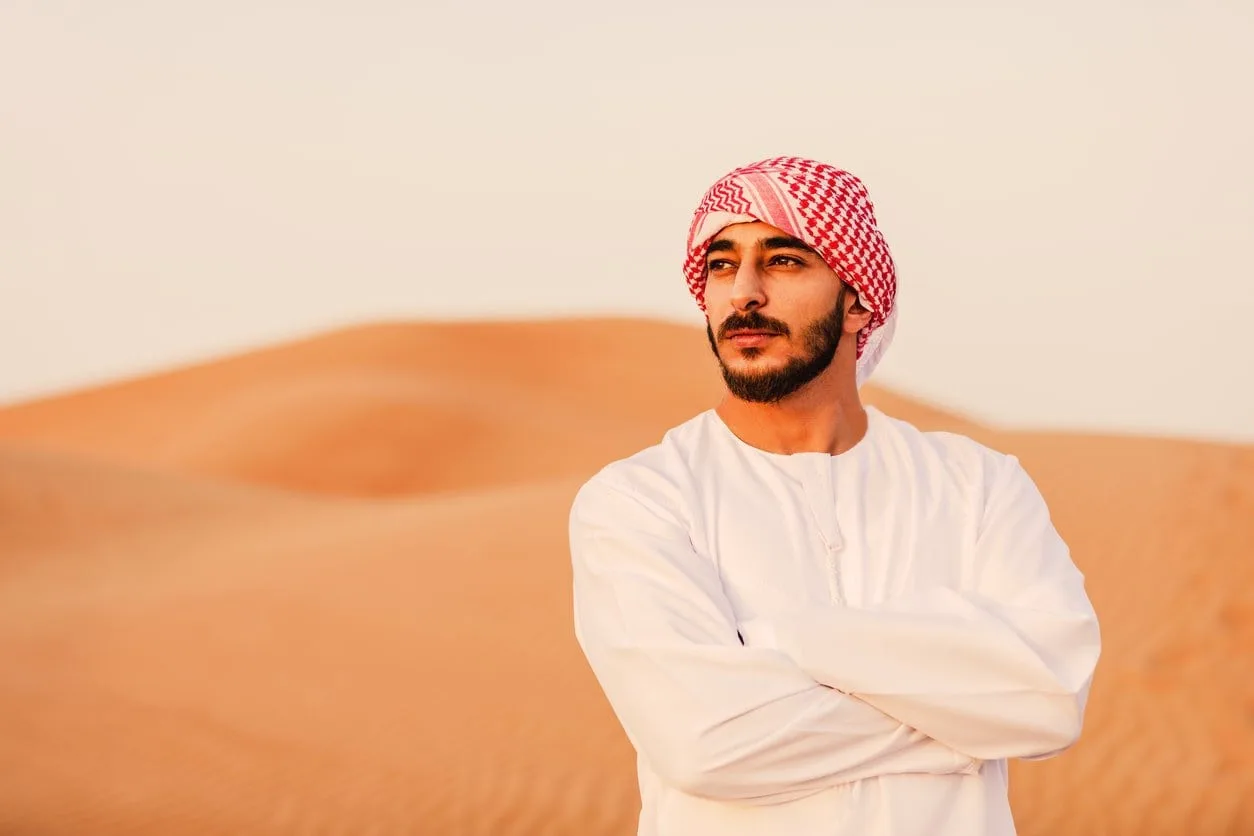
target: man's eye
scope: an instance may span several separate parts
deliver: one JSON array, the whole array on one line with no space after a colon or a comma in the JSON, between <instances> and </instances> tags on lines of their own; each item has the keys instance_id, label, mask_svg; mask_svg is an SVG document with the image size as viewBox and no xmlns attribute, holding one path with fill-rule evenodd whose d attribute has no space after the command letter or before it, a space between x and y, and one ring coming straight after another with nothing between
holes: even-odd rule
<instances>
[{"instance_id":1,"label":"man's eye","mask_svg":"<svg viewBox=\"0 0 1254 836\"><path fill-rule=\"evenodd\" d=\"M778 255L771 259L771 264L779 264L789 266L798 266L803 264L802 260L792 256Z\"/></svg>"},{"instance_id":2,"label":"man's eye","mask_svg":"<svg viewBox=\"0 0 1254 836\"><path fill-rule=\"evenodd\" d=\"M711 272L728 269L731 265L730 261L719 259L709 261L707 267Z\"/></svg>"}]
</instances>

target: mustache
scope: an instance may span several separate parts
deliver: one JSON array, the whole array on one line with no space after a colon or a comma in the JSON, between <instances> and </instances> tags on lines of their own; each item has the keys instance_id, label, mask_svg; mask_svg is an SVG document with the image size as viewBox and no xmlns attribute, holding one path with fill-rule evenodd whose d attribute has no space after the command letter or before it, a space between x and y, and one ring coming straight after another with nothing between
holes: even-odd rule
<instances>
[{"instance_id":1,"label":"mustache","mask_svg":"<svg viewBox=\"0 0 1254 836\"><path fill-rule=\"evenodd\" d=\"M783 336L790 336L790 331L787 325L781 321L769 318L755 311L743 314L733 313L719 326L718 337L724 340L731 331L742 330L755 330Z\"/></svg>"}]
</instances>

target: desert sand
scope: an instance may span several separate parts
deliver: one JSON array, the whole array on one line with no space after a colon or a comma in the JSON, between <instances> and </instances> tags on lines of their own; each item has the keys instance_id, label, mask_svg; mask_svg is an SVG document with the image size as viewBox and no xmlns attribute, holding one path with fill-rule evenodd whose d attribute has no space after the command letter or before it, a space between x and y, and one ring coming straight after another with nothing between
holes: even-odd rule
<instances>
[{"instance_id":1,"label":"desert sand","mask_svg":"<svg viewBox=\"0 0 1254 836\"><path fill-rule=\"evenodd\" d=\"M604 463L654 442L668 427L713 404L722 388L702 332L675 325L605 320L515 324L396 324L354 328L229 358L0 410L0 832L5 836L265 834L603 834L632 835L638 805L633 756L571 635L566 513L577 486ZM959 430L1021 457L1042 488L1083 572L1103 624L1104 647L1082 742L1058 760L1013 765L1012 801L1022 834L1254 834L1254 448L1172 440L998 431L870 386L866 400L921 427Z\"/></svg>"}]
</instances>

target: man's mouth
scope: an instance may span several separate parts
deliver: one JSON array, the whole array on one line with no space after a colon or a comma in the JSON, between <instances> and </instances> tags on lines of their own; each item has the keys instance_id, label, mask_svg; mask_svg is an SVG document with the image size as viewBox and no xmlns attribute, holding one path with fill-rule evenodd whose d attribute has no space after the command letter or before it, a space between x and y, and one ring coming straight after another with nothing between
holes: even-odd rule
<instances>
[{"instance_id":1,"label":"man's mouth","mask_svg":"<svg viewBox=\"0 0 1254 836\"><path fill-rule=\"evenodd\" d=\"M728 332L726 339L739 347L750 347L759 345L778 335L776 332L759 329L739 329Z\"/></svg>"}]
</instances>

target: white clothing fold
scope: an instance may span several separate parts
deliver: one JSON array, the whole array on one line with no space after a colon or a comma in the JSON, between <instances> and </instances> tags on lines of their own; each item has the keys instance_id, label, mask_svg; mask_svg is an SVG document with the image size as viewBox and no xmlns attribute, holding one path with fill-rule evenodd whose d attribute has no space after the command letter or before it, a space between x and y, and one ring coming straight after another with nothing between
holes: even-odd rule
<instances>
[{"instance_id":1,"label":"white clothing fold","mask_svg":"<svg viewBox=\"0 0 1254 836\"><path fill-rule=\"evenodd\" d=\"M869 434L849 453L779 455L755 449L736 438L711 410L670 431L661 443L605 468L581 487L570 512L575 635L638 756L642 836L730 836L781 832L794 836L1009 836L1015 832L1007 798L1007 759L1052 757L1077 741L1100 648L1098 625L1079 572L1050 520L1044 500L1017 460L954 434L925 433L868 407Z\"/></svg>"}]
</instances>

